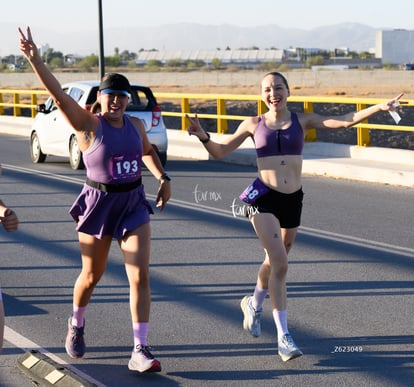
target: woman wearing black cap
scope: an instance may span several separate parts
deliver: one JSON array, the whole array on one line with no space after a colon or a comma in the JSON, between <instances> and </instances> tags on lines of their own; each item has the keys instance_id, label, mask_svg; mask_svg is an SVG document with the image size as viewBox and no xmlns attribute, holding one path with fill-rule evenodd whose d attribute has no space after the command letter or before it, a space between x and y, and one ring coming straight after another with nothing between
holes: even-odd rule
<instances>
[{"instance_id":1,"label":"woman wearing black cap","mask_svg":"<svg viewBox=\"0 0 414 387\"><path fill-rule=\"evenodd\" d=\"M82 270L75 283L73 299L73 313L68 322L68 329L65 348L71 358L81 358L85 352L84 332L85 322L84 316L92 293L104 272L112 239L117 239L124 258L125 266L130 288L130 301L134 338L134 348L129 364L129 369L141 372L161 372L161 365L148 350L147 339L151 299L149 279L150 244L150 216L152 209L146 198L141 181L141 160L160 183L156 201L157 207L164 208L171 195L170 178L165 172L155 151L150 144L143 125L139 119L124 114L128 103L128 96L131 91L129 81L123 76L117 73L107 74L102 80L97 97L102 111L96 115L82 108L67 94L63 91L58 81L42 62L28 26L26 37L20 28L20 49L28 60L39 79L52 96L65 117L76 131L78 144L82 152L87 172L87 179L80 194L71 208L70 213L76 222L82 258Z\"/></svg>"}]
</instances>

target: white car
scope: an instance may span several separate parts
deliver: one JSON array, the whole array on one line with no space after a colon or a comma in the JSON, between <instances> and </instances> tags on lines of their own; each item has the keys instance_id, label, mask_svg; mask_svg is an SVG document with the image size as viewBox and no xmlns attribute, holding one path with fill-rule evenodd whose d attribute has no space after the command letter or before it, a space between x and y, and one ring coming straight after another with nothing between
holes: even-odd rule
<instances>
[{"instance_id":1,"label":"white car","mask_svg":"<svg viewBox=\"0 0 414 387\"><path fill-rule=\"evenodd\" d=\"M84 165L81 152L78 146L74 130L58 109L52 98L50 96L45 104L37 106L37 114L33 122L30 137L30 150L32 163L43 163L48 155L69 157L70 164L73 169L83 169ZM167 131L161 114L161 110L150 88L139 84L131 83L132 91L127 109L126 114L140 118L144 124L150 142L158 154L163 165L165 165L167 158ZM62 85L63 90L68 94L84 108L89 110L96 100L100 81L80 81Z\"/></svg>"}]
</instances>

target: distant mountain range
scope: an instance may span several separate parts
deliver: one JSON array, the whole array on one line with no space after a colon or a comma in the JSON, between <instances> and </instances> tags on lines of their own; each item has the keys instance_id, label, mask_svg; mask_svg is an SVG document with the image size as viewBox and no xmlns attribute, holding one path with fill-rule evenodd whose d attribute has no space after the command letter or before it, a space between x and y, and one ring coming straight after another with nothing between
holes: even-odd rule
<instances>
[{"instance_id":1,"label":"distant mountain range","mask_svg":"<svg viewBox=\"0 0 414 387\"><path fill-rule=\"evenodd\" d=\"M224 49L228 46L232 49L248 48L253 46L263 49L272 48L283 49L291 47L298 47L330 49L347 47L353 51L366 51L375 47L376 33L378 29L365 25L354 23L346 23L306 30L291 28L283 28L276 25L266 25L258 27L242 27L231 25L205 25L184 23L145 28L144 27L108 29L104 38L106 48L117 47L121 50L137 51L141 49L175 50L186 49Z\"/></svg>"},{"instance_id":2,"label":"distant mountain range","mask_svg":"<svg viewBox=\"0 0 414 387\"><path fill-rule=\"evenodd\" d=\"M291 28L283 28L276 25L266 25L254 27L242 27L228 24L222 25L205 25L186 23L179 23L149 27L130 27L110 28L104 29L104 37L105 55L112 55L115 48L136 52L142 49L149 50L153 49L162 50L227 49L235 49L256 47L260 49L274 48L281 49L301 47L306 48L319 48L331 50L335 48L348 48L353 51L361 52L375 48L376 34L380 29L357 23L346 23L315 28L310 30ZM37 44L47 44L56 51L75 54L86 55L98 52L99 45L97 28L86 30L81 27L74 29L67 33L62 30L58 31L50 31L44 26L32 26ZM9 38L1 48L0 55L4 55L17 52L17 34L13 34L17 27L6 23L0 26L0 35ZM7 52L8 47L12 47L12 51Z\"/></svg>"}]
</instances>

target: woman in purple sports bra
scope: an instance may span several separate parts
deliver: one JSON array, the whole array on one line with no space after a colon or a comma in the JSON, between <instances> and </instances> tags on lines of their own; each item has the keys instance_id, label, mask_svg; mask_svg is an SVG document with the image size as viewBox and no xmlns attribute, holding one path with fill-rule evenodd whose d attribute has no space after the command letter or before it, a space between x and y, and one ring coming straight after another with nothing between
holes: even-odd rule
<instances>
[{"instance_id":1,"label":"woman in purple sports bra","mask_svg":"<svg viewBox=\"0 0 414 387\"><path fill-rule=\"evenodd\" d=\"M257 235L265 251L265 257L258 273L256 285L252 296L245 296L241 301L241 307L244 317L243 328L257 338L261 333L260 318L265 297L269 293L273 317L277 329L278 343L278 353L284 362L303 355L290 334L287 322L287 302L286 279L288 268L288 253L295 239L300 222L303 196L301 179L302 161L302 151L306 132L312 128L334 129L351 127L380 111L395 111L395 104L402 95L384 103L372 106L358 112L354 112L339 116L322 116L315 113L295 113L288 110L287 102L290 92L286 78L278 72L272 72L265 75L261 83L261 96L268 109L265 114L249 118L241 123L235 133L229 136L220 143L212 141L208 132L203 131L197 116L193 118L187 117L190 123L188 130L189 134L197 136L209 153L216 159L224 157L236 149L248 138L253 138L257 155L258 176L246 190L239 197L249 204L247 213Z\"/></svg>"},{"instance_id":2,"label":"woman in purple sports bra","mask_svg":"<svg viewBox=\"0 0 414 387\"><path fill-rule=\"evenodd\" d=\"M44 64L38 52L29 27L26 36L19 27L20 39L20 49L28 60L39 79L52 96L65 117L76 131L77 141L82 152L86 169L87 178L82 190L69 212L76 222L82 258L82 270L75 283L73 295L73 314L69 317L65 348L71 358L81 358L85 352L84 330L85 326L84 316L93 291L104 272L112 240L116 238L122 252L130 288L130 308L134 340L134 348L128 364L128 369L140 372L161 372L160 362L150 353L147 341L151 297L149 279L150 241L150 216L152 209L146 198L141 180L141 162L144 162L149 171L159 180L160 184L156 200L157 206L163 209L171 195L170 178L165 172L155 151L150 144L143 125L140 119L125 115L131 89L129 82L123 75L115 73L108 74L102 79L97 96L101 109L100 113L94 114L82 108L67 94L63 91L60 84Z\"/></svg>"}]
</instances>

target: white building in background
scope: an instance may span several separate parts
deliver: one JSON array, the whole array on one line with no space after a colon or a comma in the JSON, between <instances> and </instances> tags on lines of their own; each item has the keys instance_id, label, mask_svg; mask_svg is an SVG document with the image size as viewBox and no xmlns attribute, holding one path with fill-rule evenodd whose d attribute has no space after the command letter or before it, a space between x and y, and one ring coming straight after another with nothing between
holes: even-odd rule
<instances>
[{"instance_id":1,"label":"white building in background","mask_svg":"<svg viewBox=\"0 0 414 387\"><path fill-rule=\"evenodd\" d=\"M220 60L224 65L232 64L240 66L251 66L267 62L283 62L290 54L284 50L201 50L187 50L165 51L140 51L136 60L137 65L145 65L148 61L153 60L159 61L164 64L171 60L178 59L184 61L202 61L209 65L216 59Z\"/></svg>"},{"instance_id":2,"label":"white building in background","mask_svg":"<svg viewBox=\"0 0 414 387\"><path fill-rule=\"evenodd\" d=\"M48 51L50 47L49 44L40 44L42 45L38 45L37 48L39 52L40 56L41 56Z\"/></svg>"},{"instance_id":3,"label":"white building in background","mask_svg":"<svg viewBox=\"0 0 414 387\"><path fill-rule=\"evenodd\" d=\"M386 64L399 65L409 63L414 63L414 30L394 29L396 30L382 31L378 31L376 37L376 58L382 58L382 64Z\"/></svg>"}]
</instances>

